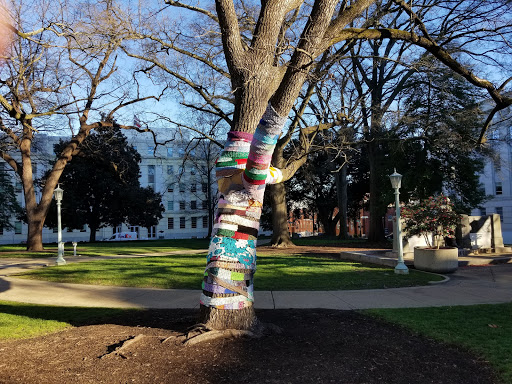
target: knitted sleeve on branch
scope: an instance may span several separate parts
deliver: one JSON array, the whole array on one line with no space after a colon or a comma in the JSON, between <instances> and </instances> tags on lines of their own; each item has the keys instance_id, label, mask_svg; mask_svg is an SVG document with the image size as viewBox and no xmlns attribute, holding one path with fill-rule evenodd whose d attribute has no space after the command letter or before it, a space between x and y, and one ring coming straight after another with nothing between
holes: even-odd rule
<instances>
[{"instance_id":1,"label":"knitted sleeve on branch","mask_svg":"<svg viewBox=\"0 0 512 384\"><path fill-rule=\"evenodd\" d=\"M269 103L266 110L257 128L251 143L249 154L243 178L244 182L244 186L252 199L263 202L263 198L267 177L269 173L269 167L274 149L282 129L286 120L286 116L284 117L279 116Z\"/></svg>"}]
</instances>

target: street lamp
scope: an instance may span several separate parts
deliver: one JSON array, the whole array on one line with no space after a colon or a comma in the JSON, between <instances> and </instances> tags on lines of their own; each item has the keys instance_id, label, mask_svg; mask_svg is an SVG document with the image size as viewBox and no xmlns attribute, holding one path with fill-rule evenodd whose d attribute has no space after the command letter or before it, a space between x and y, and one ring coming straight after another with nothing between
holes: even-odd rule
<instances>
[{"instance_id":1,"label":"street lamp","mask_svg":"<svg viewBox=\"0 0 512 384\"><path fill-rule=\"evenodd\" d=\"M61 204L63 196L63 191L59 184L54 191L54 197L56 201L57 207L57 212L58 234L58 254L56 262L57 265L65 265L66 263L63 257L64 253L64 245L62 241L61 215Z\"/></svg>"},{"instance_id":2,"label":"street lamp","mask_svg":"<svg viewBox=\"0 0 512 384\"><path fill-rule=\"evenodd\" d=\"M395 231L395 236L397 241L398 253L398 262L395 268L395 274L408 274L409 272L408 267L405 265L403 257L403 247L401 229L400 214L399 191L401 184L402 175L396 172L396 168L393 174L389 176L392 186L394 190L395 198L396 222Z\"/></svg>"}]
</instances>

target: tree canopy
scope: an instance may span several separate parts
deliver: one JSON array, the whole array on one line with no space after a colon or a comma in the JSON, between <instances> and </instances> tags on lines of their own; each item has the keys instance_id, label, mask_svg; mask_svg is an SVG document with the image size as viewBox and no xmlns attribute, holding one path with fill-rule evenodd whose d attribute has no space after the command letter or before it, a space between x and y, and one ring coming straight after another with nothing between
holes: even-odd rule
<instances>
[{"instance_id":1,"label":"tree canopy","mask_svg":"<svg viewBox=\"0 0 512 384\"><path fill-rule=\"evenodd\" d=\"M124 223L149 227L157 224L162 215L164 208L161 202L162 196L154 191L149 187L141 188L139 180L139 164L141 158L137 151L130 145L118 126L114 125L97 130L86 138L82 144L80 151L67 166L61 175L60 182L65 192L62 204L62 218L63 226L73 229L83 229L84 225L88 225L90 232L90 240L94 242L97 229L107 226L117 226ZM47 220L47 225L51 226L55 224L55 210L50 210ZM54 147L57 154L66 143L61 141Z\"/></svg>"}]
</instances>

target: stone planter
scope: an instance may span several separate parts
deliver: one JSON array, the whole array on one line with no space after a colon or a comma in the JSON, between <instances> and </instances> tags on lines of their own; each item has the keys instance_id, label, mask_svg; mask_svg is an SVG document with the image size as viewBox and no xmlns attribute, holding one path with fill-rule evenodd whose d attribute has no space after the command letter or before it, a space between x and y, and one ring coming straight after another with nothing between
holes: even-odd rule
<instances>
[{"instance_id":1,"label":"stone planter","mask_svg":"<svg viewBox=\"0 0 512 384\"><path fill-rule=\"evenodd\" d=\"M451 273L458 269L458 248L454 247L444 247L439 249L424 247L414 247L414 267L419 270L438 273Z\"/></svg>"}]
</instances>

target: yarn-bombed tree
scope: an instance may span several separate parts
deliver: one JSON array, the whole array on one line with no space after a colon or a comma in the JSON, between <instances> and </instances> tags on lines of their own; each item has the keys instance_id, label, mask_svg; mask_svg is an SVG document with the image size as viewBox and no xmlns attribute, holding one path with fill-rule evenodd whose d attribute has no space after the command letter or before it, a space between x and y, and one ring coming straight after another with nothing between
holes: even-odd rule
<instances>
[{"instance_id":1,"label":"yarn-bombed tree","mask_svg":"<svg viewBox=\"0 0 512 384\"><path fill-rule=\"evenodd\" d=\"M210 247L201 300L201 321L206 328L220 330L227 329L250 330L257 328L258 322L254 314L253 277L256 265L256 238L265 184L288 178L288 169L279 171L270 169L270 161L276 140L316 58L332 45L346 40L363 38L378 39L389 38L406 39L427 50L451 69L460 73L470 82L487 90L499 106L512 104L512 99L502 95L501 90L486 81L479 78L456 61L425 32L421 37L410 31L346 28L351 22L375 1L369 0L355 0L348 6L337 7L339 1L329 0L316 0L308 10L300 36L293 44L276 45L280 40L288 13L300 6L304 2L294 0L261 2L261 9L250 41L244 38L240 30L239 19L232 0L216 0L216 16L205 10L201 12L219 23L222 38L224 55L229 72L233 97L234 111L227 144L218 162L218 184L221 197ZM189 9L197 9L180 1L167 0L166 4ZM400 6L413 17L407 4L400 2ZM283 47L290 48L289 55L283 55ZM278 65L286 58L286 65Z\"/></svg>"}]
</instances>

